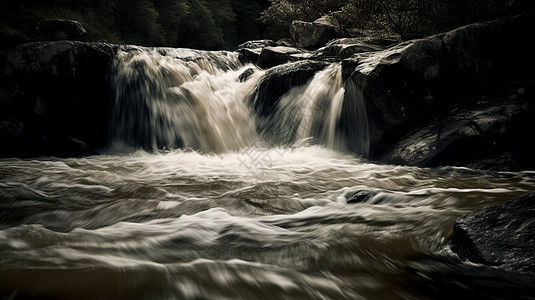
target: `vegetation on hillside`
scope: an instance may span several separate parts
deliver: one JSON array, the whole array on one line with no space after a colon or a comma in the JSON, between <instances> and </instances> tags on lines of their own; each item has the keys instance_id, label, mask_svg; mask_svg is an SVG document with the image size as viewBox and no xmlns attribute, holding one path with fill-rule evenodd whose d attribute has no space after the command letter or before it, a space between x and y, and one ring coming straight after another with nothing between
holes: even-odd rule
<instances>
[{"instance_id":1,"label":"vegetation on hillside","mask_svg":"<svg viewBox=\"0 0 535 300\"><path fill-rule=\"evenodd\" d=\"M154 46L185 47L204 49L222 49L235 47L238 43L261 37L263 24L258 21L261 11L267 8L269 0L20 0L0 3L0 31L13 32L32 37L38 20L60 18L80 21L87 31L91 40L106 40L110 42Z\"/></svg>"},{"instance_id":2,"label":"vegetation on hillside","mask_svg":"<svg viewBox=\"0 0 535 300\"><path fill-rule=\"evenodd\" d=\"M106 40L110 42L154 46L185 47L203 49L233 49L237 44L249 40L263 38L284 38L289 36L289 26L293 20L312 21L326 14L334 16L348 35L370 34L379 35L394 35L402 39L441 32L473 22L511 15L533 10L534 1L530 0L20 0L0 3L0 31L22 34L31 38L34 33L37 21L56 18L79 20L86 29L91 40Z\"/></svg>"},{"instance_id":3,"label":"vegetation on hillside","mask_svg":"<svg viewBox=\"0 0 535 300\"><path fill-rule=\"evenodd\" d=\"M348 34L369 33L384 35L396 35L402 39L438 33L471 23L486 20L507 16L533 10L534 1L530 0L270 0L270 7L262 13L261 20L270 25L271 33L285 36L289 35L289 26L293 20L312 21L326 14L332 15L337 19Z\"/></svg>"}]
</instances>

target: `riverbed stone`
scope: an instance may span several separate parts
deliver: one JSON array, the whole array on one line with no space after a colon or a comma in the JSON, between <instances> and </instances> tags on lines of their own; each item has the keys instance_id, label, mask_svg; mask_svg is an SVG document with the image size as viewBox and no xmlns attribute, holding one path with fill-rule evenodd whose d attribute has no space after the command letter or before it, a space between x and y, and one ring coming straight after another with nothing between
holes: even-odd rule
<instances>
[{"instance_id":1,"label":"riverbed stone","mask_svg":"<svg viewBox=\"0 0 535 300\"><path fill-rule=\"evenodd\" d=\"M455 221L452 239L453 251L457 253L461 259L492 266L509 271L516 272L535 277L535 193L533 192L498 205L479 209L460 218Z\"/></svg>"}]
</instances>

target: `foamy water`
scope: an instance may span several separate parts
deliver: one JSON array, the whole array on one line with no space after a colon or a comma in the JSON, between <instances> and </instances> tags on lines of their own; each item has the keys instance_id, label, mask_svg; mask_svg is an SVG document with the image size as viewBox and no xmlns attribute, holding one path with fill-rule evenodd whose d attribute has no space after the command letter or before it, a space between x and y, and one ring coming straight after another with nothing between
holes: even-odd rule
<instances>
[{"instance_id":1,"label":"foamy water","mask_svg":"<svg viewBox=\"0 0 535 300\"><path fill-rule=\"evenodd\" d=\"M461 168L428 169L375 164L318 146L302 146L291 148L250 148L244 151L213 155L177 150L164 153L135 152L129 155L106 155L77 159L6 160L0 164L0 250L0 289L6 295L60 297L70 298L123 297L206 299L291 299L422 298L465 292L482 296L492 290L504 296L511 291L529 293L530 282L485 267L462 262L449 250L449 239L455 218L477 208L502 202L535 188L535 173L488 173ZM357 192L368 192L375 195L362 203L347 204L347 200Z\"/></svg>"}]
</instances>

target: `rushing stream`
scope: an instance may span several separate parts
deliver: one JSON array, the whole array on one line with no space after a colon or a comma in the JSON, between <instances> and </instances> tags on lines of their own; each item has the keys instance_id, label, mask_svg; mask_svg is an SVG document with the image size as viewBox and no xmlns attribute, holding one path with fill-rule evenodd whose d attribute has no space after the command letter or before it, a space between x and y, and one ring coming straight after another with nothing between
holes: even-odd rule
<instances>
[{"instance_id":1,"label":"rushing stream","mask_svg":"<svg viewBox=\"0 0 535 300\"><path fill-rule=\"evenodd\" d=\"M335 126L344 92L338 65L334 64L321 71L306 85L292 90L282 97L270 125L280 138L275 145L266 142L267 132L256 133L256 121L248 100L265 71L258 70L241 82L239 76L252 65L242 66L232 55L224 53L211 58L187 51L180 60L146 51L119 54L113 79L117 87L109 147L102 155L80 158L5 159L0 161L0 293L8 299L20 297L82 299L108 298L221 299L449 299L465 295L475 298L533 298L535 282L531 279L460 260L450 249L449 239L456 218L478 208L503 202L535 189L535 172L504 173L448 167L433 169L371 163L343 151L343 141L338 140Z\"/></svg>"}]
</instances>

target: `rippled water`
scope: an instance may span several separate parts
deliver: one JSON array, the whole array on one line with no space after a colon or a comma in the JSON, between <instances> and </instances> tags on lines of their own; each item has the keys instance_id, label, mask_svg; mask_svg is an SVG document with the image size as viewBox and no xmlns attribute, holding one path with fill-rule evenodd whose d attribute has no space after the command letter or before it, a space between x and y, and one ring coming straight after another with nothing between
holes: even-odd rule
<instances>
[{"instance_id":1,"label":"rippled water","mask_svg":"<svg viewBox=\"0 0 535 300\"><path fill-rule=\"evenodd\" d=\"M189 151L103 155L77 159L0 160L0 291L4 297L84 298L267 299L420 299L451 298L466 295L476 298L533 298L534 280L461 261L450 251L449 240L455 218L478 208L502 202L535 189L535 173L490 173L461 168L430 169L376 164L317 146L305 146L289 148L263 148L259 146L236 152L210 155ZM348 200L359 198L366 201L347 204Z\"/></svg>"}]
</instances>

